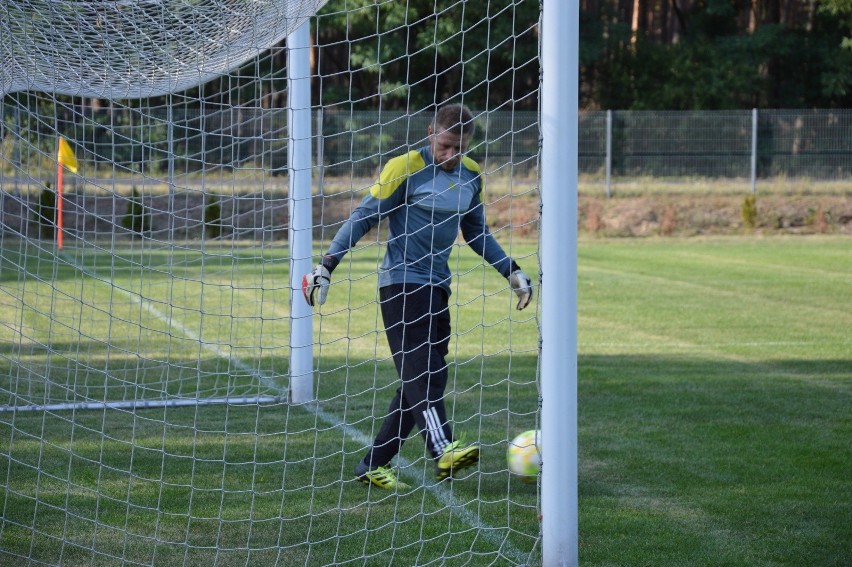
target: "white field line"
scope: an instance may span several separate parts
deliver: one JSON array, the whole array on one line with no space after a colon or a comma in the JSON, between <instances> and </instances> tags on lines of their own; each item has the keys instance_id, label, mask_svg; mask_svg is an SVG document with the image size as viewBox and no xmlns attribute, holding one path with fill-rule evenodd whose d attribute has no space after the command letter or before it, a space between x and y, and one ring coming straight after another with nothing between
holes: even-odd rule
<instances>
[{"instance_id":1,"label":"white field line","mask_svg":"<svg viewBox=\"0 0 852 567\"><path fill-rule=\"evenodd\" d=\"M416 474L410 462L403 458L398 458L401 475L421 485L441 504L450 509L471 528L478 530L480 536L511 559L519 563L524 563L530 558L498 534L502 531L483 522L478 514L469 511L453 494L445 485L450 483L436 484L428 481L422 471ZM271 378L257 371L250 365L221 348L218 344L204 342L200 335L167 314L163 313L151 303L143 300L140 296L114 285L112 281L86 271L84 268L65 258L68 262L85 274L102 283L109 285L139 305L152 315L173 328L178 329L185 337L198 342L204 349L221 358L228 360L260 381L269 388L278 391L284 400L287 392L279 387ZM366 447L372 443L372 439L357 429L347 425L337 415L325 411L317 401L305 404L296 404L307 412L315 415L328 425L340 429L348 436Z\"/></svg>"},{"instance_id":2,"label":"white field line","mask_svg":"<svg viewBox=\"0 0 852 567\"><path fill-rule=\"evenodd\" d=\"M444 482L439 484L427 478L421 467L413 467L411 462L404 458L398 456L398 463L402 477L424 487L441 504L448 508L452 509L453 513L470 526L478 530L480 536L513 560L522 564L529 560L529 556L510 544L507 539L499 537L499 530L483 522L478 515L468 510L462 503L457 500L449 487L453 484ZM326 412L317 403L311 403L317 416L329 425L342 429L352 439L365 446L372 444L372 439L360 431L346 424L336 416ZM372 485L368 489L373 490Z\"/></svg>"}]
</instances>

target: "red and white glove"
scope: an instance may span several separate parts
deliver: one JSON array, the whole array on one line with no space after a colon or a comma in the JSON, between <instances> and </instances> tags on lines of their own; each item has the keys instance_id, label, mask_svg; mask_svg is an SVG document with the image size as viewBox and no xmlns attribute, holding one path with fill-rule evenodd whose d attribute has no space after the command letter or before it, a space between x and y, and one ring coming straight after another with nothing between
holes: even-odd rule
<instances>
[{"instance_id":1,"label":"red and white glove","mask_svg":"<svg viewBox=\"0 0 852 567\"><path fill-rule=\"evenodd\" d=\"M302 285L302 289L305 300L310 306L323 305L326 301L327 296L330 283L330 271L321 263L316 266L312 272L303 276Z\"/></svg>"},{"instance_id":2,"label":"red and white glove","mask_svg":"<svg viewBox=\"0 0 852 567\"><path fill-rule=\"evenodd\" d=\"M518 298L517 310L522 310L529 305L533 296L533 288L531 279L520 269L516 269L510 274L509 279L510 288Z\"/></svg>"}]
</instances>

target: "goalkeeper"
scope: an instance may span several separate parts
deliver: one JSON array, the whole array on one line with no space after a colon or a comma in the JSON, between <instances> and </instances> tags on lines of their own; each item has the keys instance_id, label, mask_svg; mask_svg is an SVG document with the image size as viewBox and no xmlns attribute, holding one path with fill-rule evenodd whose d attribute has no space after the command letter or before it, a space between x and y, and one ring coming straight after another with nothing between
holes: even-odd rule
<instances>
[{"instance_id":1,"label":"goalkeeper","mask_svg":"<svg viewBox=\"0 0 852 567\"><path fill-rule=\"evenodd\" d=\"M389 160L375 183L335 236L320 264L303 278L303 294L311 306L324 304L332 273L346 253L383 217L389 220L386 252L378 273L380 304L387 339L401 383L371 448L354 470L359 481L386 489L407 488L389 465L416 424L435 463L436 477L439 481L479 462L479 446L456 441L446 415L444 394L449 374L446 361L451 332L449 301L451 277L448 260L460 229L466 243L506 278L518 298L517 309L523 309L531 302L533 291L531 280L505 252L487 228L481 196L483 181L478 163L465 156L474 128L472 113L461 105L454 104L440 107L427 129L428 145Z\"/></svg>"}]
</instances>

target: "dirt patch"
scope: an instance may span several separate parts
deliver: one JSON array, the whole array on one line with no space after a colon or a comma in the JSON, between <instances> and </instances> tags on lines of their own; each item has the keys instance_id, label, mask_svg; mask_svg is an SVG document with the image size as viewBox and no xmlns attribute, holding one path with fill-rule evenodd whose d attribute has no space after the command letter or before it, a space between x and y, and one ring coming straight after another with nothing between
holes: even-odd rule
<instances>
[{"instance_id":1,"label":"dirt patch","mask_svg":"<svg viewBox=\"0 0 852 567\"><path fill-rule=\"evenodd\" d=\"M578 201L577 221L579 233L604 237L688 236L753 233L766 234L852 234L852 193L831 195L757 196L751 210L747 210L746 196L738 195L662 195L606 198L581 196ZM287 238L289 218L287 196L271 198L267 195L246 194L232 197L221 197L221 238L278 240ZM107 237L133 237L121 224L127 209L127 198L73 194L66 197L64 217L67 237L86 240ZM151 237L160 240L201 238L205 231L205 201L199 191L170 200L167 196L146 197L143 201L151 214ZM538 238L540 205L536 192L528 192L520 196L503 196L485 205L489 226L497 235L510 229L513 236ZM35 217L36 203L32 197L3 193L0 211L0 232L39 238L39 224ZM327 238L360 202L360 191L347 191L333 196L315 199L313 203L313 219L317 237Z\"/></svg>"},{"instance_id":2,"label":"dirt patch","mask_svg":"<svg viewBox=\"0 0 852 567\"><path fill-rule=\"evenodd\" d=\"M662 195L650 197L621 197L613 198L581 196L578 200L578 230L582 233L605 237L688 236L723 234L764 233L803 234L832 233L852 234L852 196L840 195L796 196L758 196L755 201L756 215L750 220L744 217L744 196L726 196ZM522 197L502 198L488 204L486 210L489 225L494 233L511 227L514 235L534 238L538 236L540 205L538 198L532 195ZM334 197L323 199L321 208L314 207L315 224L327 226L345 219L358 204L358 199L351 197Z\"/></svg>"},{"instance_id":3,"label":"dirt patch","mask_svg":"<svg viewBox=\"0 0 852 567\"><path fill-rule=\"evenodd\" d=\"M852 199L848 196L821 196L757 196L751 208L744 196L670 196L623 198L580 198L578 214L579 229L595 235L621 237L664 236L686 236L719 234L764 233L801 234L833 233L852 234Z\"/></svg>"}]
</instances>

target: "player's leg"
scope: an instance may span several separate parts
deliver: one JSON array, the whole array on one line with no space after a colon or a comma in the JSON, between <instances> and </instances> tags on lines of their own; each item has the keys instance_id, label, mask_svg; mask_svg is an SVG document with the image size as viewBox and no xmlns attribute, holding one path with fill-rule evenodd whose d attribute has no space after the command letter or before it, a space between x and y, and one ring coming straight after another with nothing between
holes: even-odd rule
<instances>
[{"instance_id":1,"label":"player's leg","mask_svg":"<svg viewBox=\"0 0 852 567\"><path fill-rule=\"evenodd\" d=\"M452 431L447 421L443 400L447 379L446 355L448 351L450 324L446 293L442 289L431 286L391 286L382 289L382 312L388 340L401 381L402 407L407 410L425 438L428 449L433 457L439 456L452 441Z\"/></svg>"},{"instance_id":2,"label":"player's leg","mask_svg":"<svg viewBox=\"0 0 852 567\"><path fill-rule=\"evenodd\" d=\"M429 345L429 369L438 369L432 373L427 385L428 408L424 413L428 425L433 426L428 430L427 438L435 438L440 436L442 440L450 442L441 444L440 451L433 452L436 464L436 478L440 480L449 477L463 469L477 464L479 459L479 446L474 444L467 444L454 440L446 413L444 395L448 378L448 370L446 361L451 333L451 324L446 293L440 289L440 299L442 307L433 320Z\"/></svg>"},{"instance_id":3,"label":"player's leg","mask_svg":"<svg viewBox=\"0 0 852 567\"><path fill-rule=\"evenodd\" d=\"M409 286L405 291L403 305L398 304L399 294L393 295L389 293L388 302L383 304L383 313L389 341L402 382L402 408L410 408L413 419L424 437L428 449L436 462L436 478L441 480L462 469L477 464L479 457L479 448L475 445L466 445L454 440L452 429L447 418L444 395L448 379L447 357L451 332L451 322L447 294L443 289L432 286L413 288Z\"/></svg>"},{"instance_id":4,"label":"player's leg","mask_svg":"<svg viewBox=\"0 0 852 567\"><path fill-rule=\"evenodd\" d=\"M406 489L408 485L399 480L395 471L389 464L393 458L398 454L405 440L413 429L415 423L410 413L402 407L405 403L399 388L396 395L390 405L381 427L372 445L365 456L355 467L355 475L361 482L378 486L385 489Z\"/></svg>"},{"instance_id":5,"label":"player's leg","mask_svg":"<svg viewBox=\"0 0 852 567\"><path fill-rule=\"evenodd\" d=\"M381 466L385 466L401 451L402 446L414 427L415 422L405 402L400 388L399 388L389 407L386 415L372 445L363 459L361 469L370 470Z\"/></svg>"},{"instance_id":6,"label":"player's leg","mask_svg":"<svg viewBox=\"0 0 852 567\"><path fill-rule=\"evenodd\" d=\"M416 423L401 386L397 391L372 445L362 460L355 467L356 477L368 484L372 483L383 488L391 489L400 485L393 470L387 466L398 453ZM403 346L405 329L404 318L406 299L402 284L380 288L380 300L387 338L397 371L401 376L405 361Z\"/></svg>"},{"instance_id":7,"label":"player's leg","mask_svg":"<svg viewBox=\"0 0 852 567\"><path fill-rule=\"evenodd\" d=\"M479 451L476 445L463 446L453 439L453 434L446 415L444 396L448 375L446 360L451 332L448 297L444 290L431 286L394 285L383 287L380 291L382 313L388 341L402 385L398 390L371 448L356 468L356 475L363 481L391 489L398 484L391 469L385 467L398 452L416 423L423 435L428 449L436 461L436 478L442 479L463 468L477 463ZM371 478L371 472L375 470L380 479Z\"/></svg>"}]
</instances>

